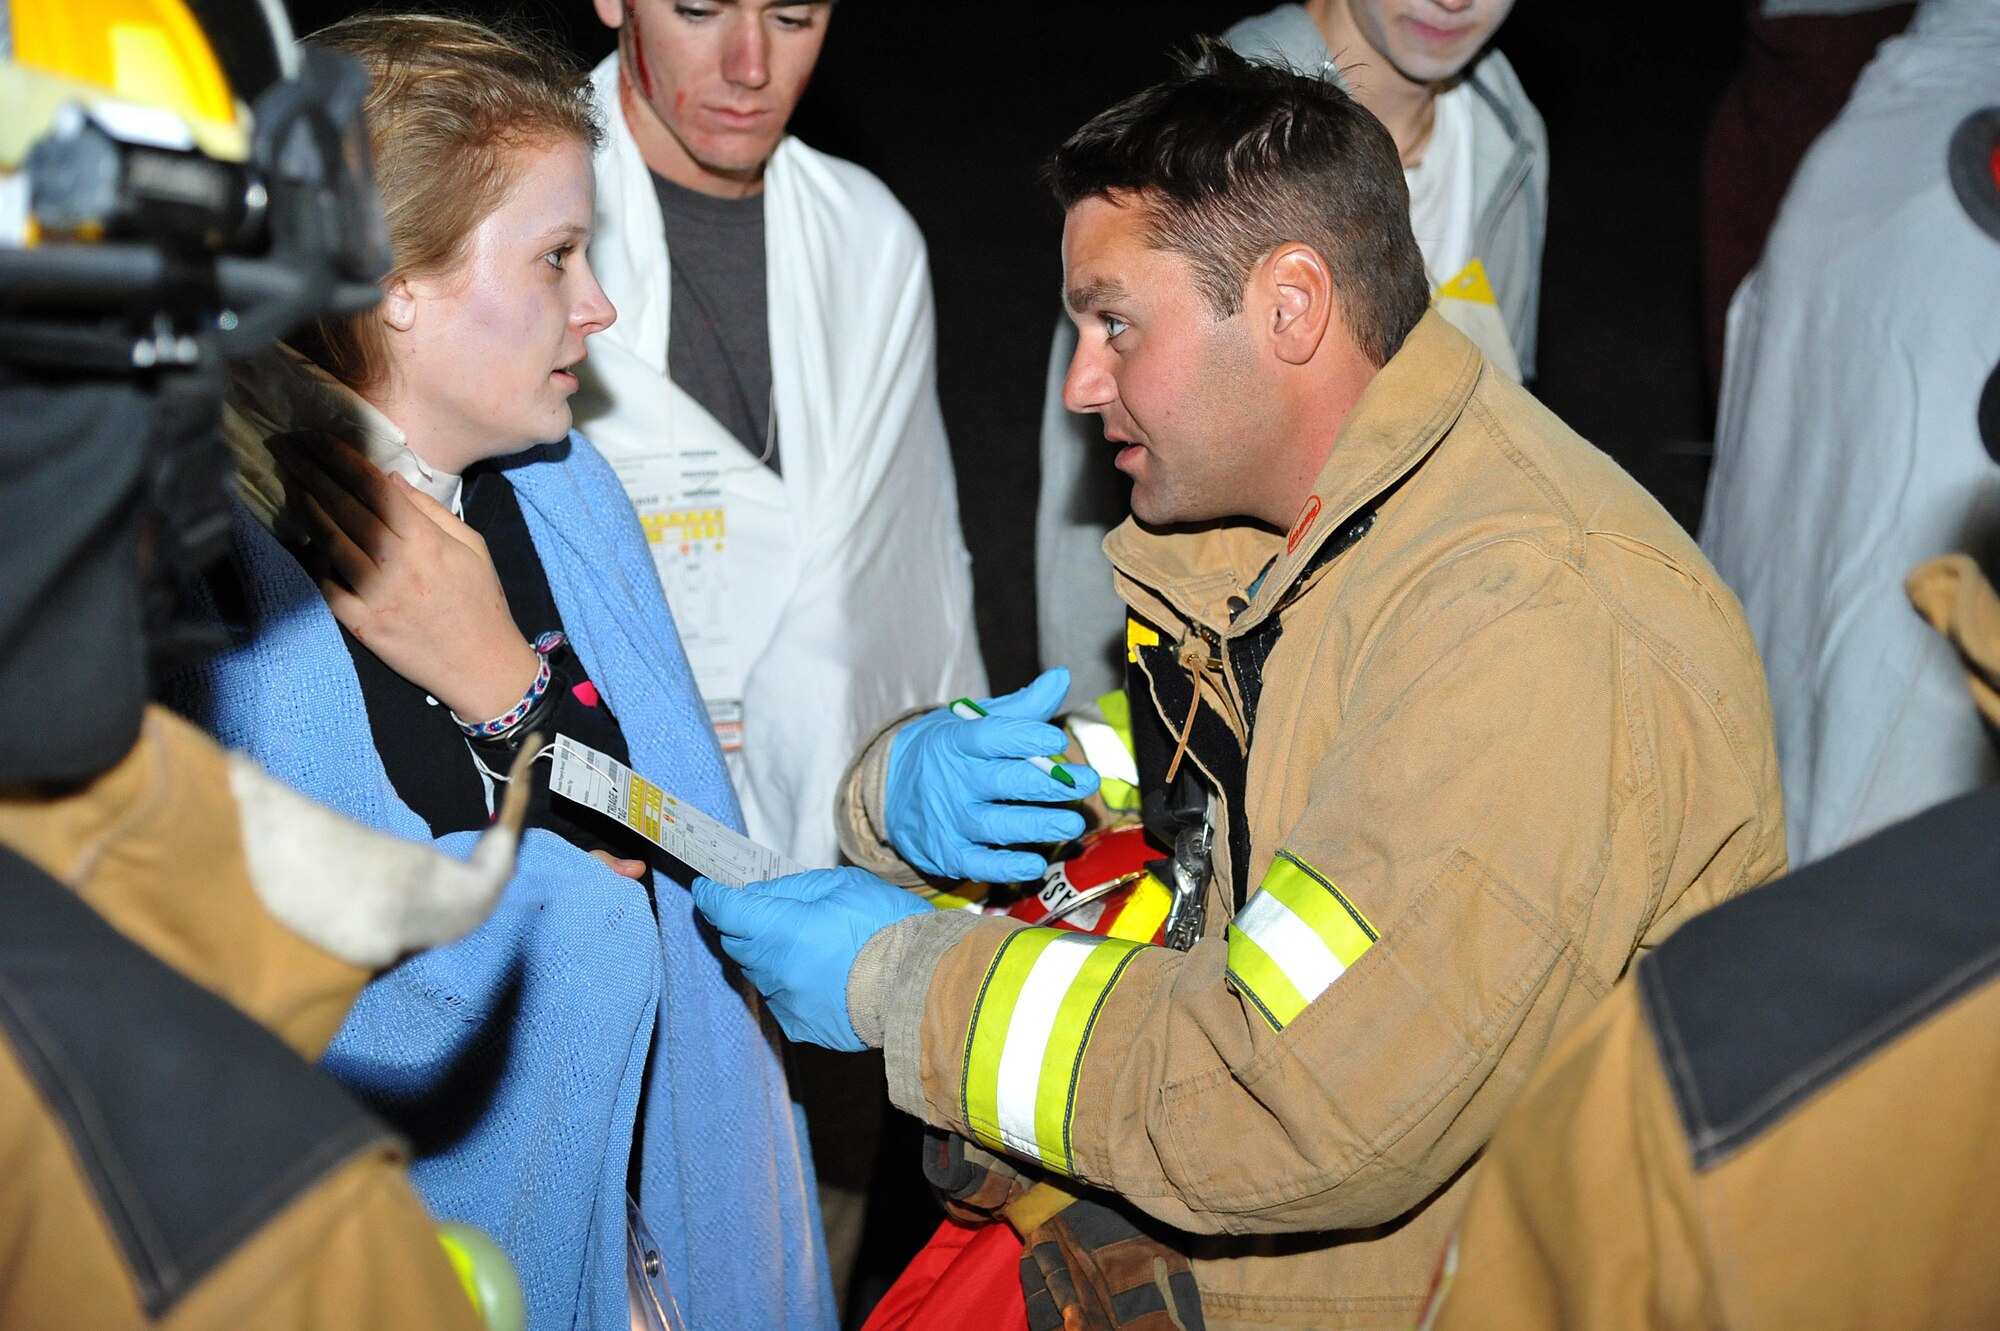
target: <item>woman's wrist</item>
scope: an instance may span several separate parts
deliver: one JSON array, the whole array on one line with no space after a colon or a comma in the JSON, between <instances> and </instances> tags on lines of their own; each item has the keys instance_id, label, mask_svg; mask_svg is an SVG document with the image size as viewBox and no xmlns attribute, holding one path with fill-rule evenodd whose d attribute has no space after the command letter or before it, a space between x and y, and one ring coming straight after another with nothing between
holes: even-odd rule
<instances>
[{"instance_id":1,"label":"woman's wrist","mask_svg":"<svg viewBox=\"0 0 2000 1331\"><path fill-rule=\"evenodd\" d=\"M510 649L491 658L493 665L448 696L442 691L434 691L434 695L463 725L483 723L503 716L518 705L537 681L544 667L544 658L524 639L516 636Z\"/></svg>"}]
</instances>

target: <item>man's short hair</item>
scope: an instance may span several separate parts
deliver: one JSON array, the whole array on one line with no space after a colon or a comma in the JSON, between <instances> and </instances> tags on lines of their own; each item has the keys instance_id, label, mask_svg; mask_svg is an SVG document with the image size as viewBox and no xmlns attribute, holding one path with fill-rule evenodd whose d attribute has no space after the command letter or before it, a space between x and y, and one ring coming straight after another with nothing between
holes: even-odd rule
<instances>
[{"instance_id":1,"label":"man's short hair","mask_svg":"<svg viewBox=\"0 0 2000 1331\"><path fill-rule=\"evenodd\" d=\"M1302 242L1327 262L1343 316L1360 348L1380 365L1394 355L1429 304L1429 281L1410 225L1408 193L1397 149L1386 128L1334 82L1248 61L1219 42L1203 42L1177 75L1110 108L1082 126L1058 149L1046 174L1063 209L1093 197L1135 202L1148 213L1149 244L1189 259L1211 309L1226 318L1242 309L1244 287L1253 268L1282 244Z\"/></svg>"}]
</instances>

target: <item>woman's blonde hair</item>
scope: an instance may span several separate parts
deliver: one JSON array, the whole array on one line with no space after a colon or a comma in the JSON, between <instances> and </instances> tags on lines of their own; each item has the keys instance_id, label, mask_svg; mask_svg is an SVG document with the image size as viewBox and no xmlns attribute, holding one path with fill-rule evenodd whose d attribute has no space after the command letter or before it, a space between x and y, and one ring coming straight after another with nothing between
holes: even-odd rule
<instances>
[{"instance_id":1,"label":"woman's blonde hair","mask_svg":"<svg viewBox=\"0 0 2000 1331\"><path fill-rule=\"evenodd\" d=\"M533 33L456 17L432 15L360 14L324 28L305 41L354 56L366 67L372 83L364 107L372 141L375 175L388 223L394 267L388 279L438 276L456 266L474 229L500 204L512 183L511 150L572 140L594 149L601 139L587 75L557 45ZM293 338L299 349L352 388L375 384L387 368L380 315L371 311L350 318L317 322Z\"/></svg>"}]
</instances>

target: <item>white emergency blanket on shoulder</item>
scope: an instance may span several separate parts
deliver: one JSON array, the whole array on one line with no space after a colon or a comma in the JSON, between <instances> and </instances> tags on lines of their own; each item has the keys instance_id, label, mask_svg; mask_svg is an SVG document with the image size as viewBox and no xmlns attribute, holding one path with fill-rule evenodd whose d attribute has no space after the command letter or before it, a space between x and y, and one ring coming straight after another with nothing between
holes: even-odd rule
<instances>
[{"instance_id":1,"label":"white emergency blanket on shoulder","mask_svg":"<svg viewBox=\"0 0 2000 1331\"><path fill-rule=\"evenodd\" d=\"M727 755L752 837L804 863L833 863L837 855L834 790L851 756L883 722L915 705L985 693L951 461L935 390L933 319L926 256L920 232L886 188L865 170L785 138L766 170L765 193L768 306L775 414L784 475L778 477L667 376L670 274L657 193L620 110L615 54L592 75L607 134L597 157L597 221L589 259L619 314L614 327L590 339L576 424L619 471L640 509L706 698L741 702L741 746Z\"/></svg>"},{"instance_id":2,"label":"white emergency blanket on shoulder","mask_svg":"<svg viewBox=\"0 0 2000 1331\"><path fill-rule=\"evenodd\" d=\"M1730 312L1724 391L1701 545L1742 602L1767 667L1784 792L1789 846L1794 867L2000 775L1953 649L1909 605L1903 580L1918 563L1956 550L1988 556L2000 540L2000 470L1985 453L1975 424L1980 392L2000 355L2000 245L1980 231L1958 203L1947 175L1947 143L1966 114L2000 101L2000 0L1930 0L1907 35L1884 42L1842 113L1801 162L1758 268L1738 291Z\"/></svg>"}]
</instances>

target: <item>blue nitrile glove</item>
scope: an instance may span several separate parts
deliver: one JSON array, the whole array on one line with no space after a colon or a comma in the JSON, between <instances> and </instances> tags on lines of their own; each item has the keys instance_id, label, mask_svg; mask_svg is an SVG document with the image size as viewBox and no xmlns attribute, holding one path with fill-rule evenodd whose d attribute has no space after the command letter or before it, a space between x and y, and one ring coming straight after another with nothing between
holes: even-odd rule
<instances>
[{"instance_id":1,"label":"blue nitrile glove","mask_svg":"<svg viewBox=\"0 0 2000 1331\"><path fill-rule=\"evenodd\" d=\"M868 939L881 929L909 915L932 909L927 902L856 867L805 871L735 889L700 876L692 884L694 903L720 933L723 948L764 996L788 1038L837 1050L858 1051L866 1047L853 1028L847 1004L847 984L855 961Z\"/></svg>"},{"instance_id":2,"label":"blue nitrile glove","mask_svg":"<svg viewBox=\"0 0 2000 1331\"><path fill-rule=\"evenodd\" d=\"M1000 846L1062 842L1082 833L1084 822L1077 810L1035 805L1066 804L1090 796L1099 786L1098 774L1087 765L1062 763L1076 784L1068 787L1024 760L1062 754L1066 741L1063 731L1047 722L1058 710L1069 686L1069 671L1056 667L1019 691L980 703L990 716L963 720L944 707L909 722L895 735L888 759L884 813L890 841L909 863L930 874L989 882L1019 882L1039 878L1048 866L1042 857L1026 851L993 849Z\"/></svg>"}]
</instances>

